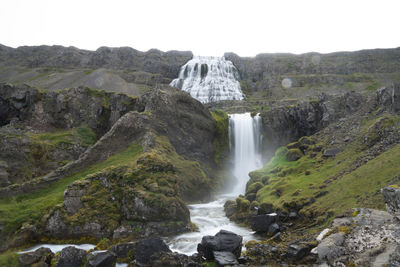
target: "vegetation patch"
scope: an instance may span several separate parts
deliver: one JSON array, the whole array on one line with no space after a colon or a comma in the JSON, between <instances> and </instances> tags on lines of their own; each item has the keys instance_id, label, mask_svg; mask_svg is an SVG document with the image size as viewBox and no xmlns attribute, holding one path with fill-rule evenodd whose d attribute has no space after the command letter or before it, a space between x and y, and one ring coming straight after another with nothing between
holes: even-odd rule
<instances>
[{"instance_id":1,"label":"vegetation patch","mask_svg":"<svg viewBox=\"0 0 400 267\"><path fill-rule=\"evenodd\" d=\"M217 164L221 163L221 162L227 155L229 148L229 135L228 131L229 123L229 118L227 113L221 110L217 109L211 112L211 113L213 117L216 122L216 129L214 143L215 157L214 159Z\"/></svg>"}]
</instances>

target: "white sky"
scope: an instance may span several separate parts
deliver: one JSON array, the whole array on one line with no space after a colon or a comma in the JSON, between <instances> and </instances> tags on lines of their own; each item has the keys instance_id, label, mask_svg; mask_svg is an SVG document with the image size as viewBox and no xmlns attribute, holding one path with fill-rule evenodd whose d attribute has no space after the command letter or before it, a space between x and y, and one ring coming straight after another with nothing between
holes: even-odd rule
<instances>
[{"instance_id":1,"label":"white sky","mask_svg":"<svg viewBox=\"0 0 400 267\"><path fill-rule=\"evenodd\" d=\"M190 50L199 55L209 55L220 56L225 52L234 52L242 56L253 56L259 53L280 52L302 53L313 51L325 53L344 50L349 51L371 48L387 48L400 46L400 0L380 0L376 1L360 0L248 0L241 1L229 0L149 0L133 1L113 0L109 1L93 0L0 0L0 43L12 47L24 45L56 45L73 46L83 49L94 50L101 46L129 46L142 51L155 48L165 51L170 50Z\"/></svg>"}]
</instances>

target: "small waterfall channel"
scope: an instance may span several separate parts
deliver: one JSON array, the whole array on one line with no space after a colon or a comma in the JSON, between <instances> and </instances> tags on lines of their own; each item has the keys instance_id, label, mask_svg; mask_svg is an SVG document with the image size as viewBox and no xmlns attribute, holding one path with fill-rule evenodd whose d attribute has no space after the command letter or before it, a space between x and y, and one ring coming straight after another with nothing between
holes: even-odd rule
<instances>
[{"instance_id":1,"label":"small waterfall channel","mask_svg":"<svg viewBox=\"0 0 400 267\"><path fill-rule=\"evenodd\" d=\"M223 206L226 201L230 199L234 199L240 194L245 193L246 184L249 178L248 173L253 170L258 169L262 167L262 156L260 151L262 139L260 124L260 117L257 115L253 117L248 113L242 114L231 114L229 117L229 128L230 148L233 166L232 173L232 185L230 191L219 195L215 201L203 204L194 204L188 206L191 214L191 219L199 228L198 232L185 233L168 240L171 250L188 255L191 255L197 252L197 244L201 242L202 237L206 235L214 235L222 229L230 231L243 236L243 243L256 238L251 230L237 225L226 217Z\"/></svg>"}]
</instances>

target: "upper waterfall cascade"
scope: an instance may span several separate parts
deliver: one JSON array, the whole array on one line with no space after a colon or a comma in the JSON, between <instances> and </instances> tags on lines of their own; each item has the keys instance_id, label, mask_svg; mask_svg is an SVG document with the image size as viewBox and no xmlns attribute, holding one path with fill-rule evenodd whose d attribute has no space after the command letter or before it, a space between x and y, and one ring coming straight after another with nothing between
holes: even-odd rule
<instances>
[{"instance_id":1,"label":"upper waterfall cascade","mask_svg":"<svg viewBox=\"0 0 400 267\"><path fill-rule=\"evenodd\" d=\"M189 93L193 97L203 103L214 102L225 100L241 100L244 98L238 80L239 78L239 74L236 68L231 61L226 60L224 57L211 57L195 56L194 58L188 61L185 65L181 67L180 73L178 78L173 80L170 85L178 88Z\"/></svg>"}]
</instances>

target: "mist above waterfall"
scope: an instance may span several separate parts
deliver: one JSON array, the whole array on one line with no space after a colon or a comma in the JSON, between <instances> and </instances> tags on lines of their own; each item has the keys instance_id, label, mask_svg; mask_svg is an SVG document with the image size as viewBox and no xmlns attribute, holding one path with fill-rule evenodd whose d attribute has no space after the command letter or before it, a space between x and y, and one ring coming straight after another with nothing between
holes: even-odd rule
<instances>
[{"instance_id":1,"label":"mist above waterfall","mask_svg":"<svg viewBox=\"0 0 400 267\"><path fill-rule=\"evenodd\" d=\"M181 67L180 73L178 78L173 80L170 85L178 88L187 92L202 103L215 102L223 100L243 100L243 94L239 82L238 83L239 74L236 68L231 61L226 60L224 57L211 57L195 56L194 58L188 61L185 65Z\"/></svg>"}]
</instances>

